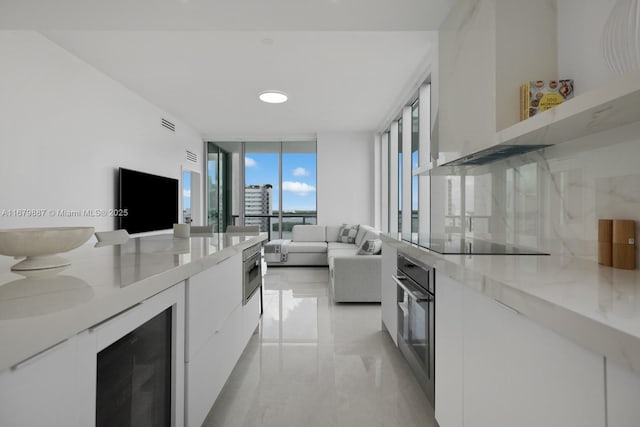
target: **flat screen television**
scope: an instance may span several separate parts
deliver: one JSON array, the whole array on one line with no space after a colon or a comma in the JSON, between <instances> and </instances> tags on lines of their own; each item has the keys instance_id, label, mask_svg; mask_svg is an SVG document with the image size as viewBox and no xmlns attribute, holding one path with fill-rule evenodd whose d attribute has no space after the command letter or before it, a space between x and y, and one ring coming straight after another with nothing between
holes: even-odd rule
<instances>
[{"instance_id":1,"label":"flat screen television","mask_svg":"<svg viewBox=\"0 0 640 427\"><path fill-rule=\"evenodd\" d=\"M161 230L172 229L173 225L178 222L178 208L179 180L123 168L119 168L119 208L123 214L119 219L119 228L127 230L129 234Z\"/></svg>"}]
</instances>

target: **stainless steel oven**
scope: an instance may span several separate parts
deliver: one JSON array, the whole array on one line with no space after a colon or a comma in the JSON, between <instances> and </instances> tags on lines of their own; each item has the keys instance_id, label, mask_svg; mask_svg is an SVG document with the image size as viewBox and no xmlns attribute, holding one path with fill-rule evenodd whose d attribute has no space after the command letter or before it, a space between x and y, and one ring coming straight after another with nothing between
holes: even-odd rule
<instances>
[{"instance_id":1,"label":"stainless steel oven","mask_svg":"<svg viewBox=\"0 0 640 427\"><path fill-rule=\"evenodd\" d=\"M256 291L261 287L262 283L261 252L261 245L258 244L243 250L243 305L246 304Z\"/></svg>"},{"instance_id":2,"label":"stainless steel oven","mask_svg":"<svg viewBox=\"0 0 640 427\"><path fill-rule=\"evenodd\" d=\"M435 408L435 269L403 254L398 254L397 261L397 275L392 277L397 285L398 323L398 346L425 392L429 401Z\"/></svg>"}]
</instances>

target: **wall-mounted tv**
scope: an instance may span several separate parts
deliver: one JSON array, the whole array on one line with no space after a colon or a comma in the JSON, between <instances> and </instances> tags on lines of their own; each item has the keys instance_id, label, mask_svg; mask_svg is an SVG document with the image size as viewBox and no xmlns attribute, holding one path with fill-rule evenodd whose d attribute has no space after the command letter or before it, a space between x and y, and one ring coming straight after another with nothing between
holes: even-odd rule
<instances>
[{"instance_id":1,"label":"wall-mounted tv","mask_svg":"<svg viewBox=\"0 0 640 427\"><path fill-rule=\"evenodd\" d=\"M178 198L179 192L179 180L123 168L119 168L119 209L126 210L127 214L119 217L119 228L127 230L130 234L160 230L170 229L178 222L179 202Z\"/></svg>"}]
</instances>

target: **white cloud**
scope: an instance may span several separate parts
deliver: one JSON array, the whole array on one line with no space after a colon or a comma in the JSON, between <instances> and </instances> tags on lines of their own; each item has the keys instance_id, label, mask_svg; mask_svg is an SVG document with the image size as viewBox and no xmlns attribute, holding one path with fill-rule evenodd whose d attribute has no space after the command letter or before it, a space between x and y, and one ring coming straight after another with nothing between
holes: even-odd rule
<instances>
[{"instance_id":1,"label":"white cloud","mask_svg":"<svg viewBox=\"0 0 640 427\"><path fill-rule=\"evenodd\" d=\"M245 157L245 167L255 167L257 166L257 162L253 159L249 157Z\"/></svg>"},{"instance_id":2,"label":"white cloud","mask_svg":"<svg viewBox=\"0 0 640 427\"><path fill-rule=\"evenodd\" d=\"M282 182L283 187L283 191L289 191L294 193L299 196L306 196L311 192L313 192L317 189L315 187L305 183L299 182L287 181Z\"/></svg>"},{"instance_id":3,"label":"white cloud","mask_svg":"<svg viewBox=\"0 0 640 427\"><path fill-rule=\"evenodd\" d=\"M183 197L188 198L190 198L191 194L191 190L188 190L184 189L183 192Z\"/></svg>"},{"instance_id":4,"label":"white cloud","mask_svg":"<svg viewBox=\"0 0 640 427\"><path fill-rule=\"evenodd\" d=\"M296 176L307 176L309 175L309 171L302 167L298 167L293 170L293 175Z\"/></svg>"}]
</instances>

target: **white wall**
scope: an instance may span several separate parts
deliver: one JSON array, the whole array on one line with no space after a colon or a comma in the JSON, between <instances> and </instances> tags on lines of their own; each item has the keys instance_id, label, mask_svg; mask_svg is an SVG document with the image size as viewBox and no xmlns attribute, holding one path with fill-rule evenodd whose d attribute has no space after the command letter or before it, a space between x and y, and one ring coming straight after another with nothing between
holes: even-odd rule
<instances>
[{"instance_id":1,"label":"white wall","mask_svg":"<svg viewBox=\"0 0 640 427\"><path fill-rule=\"evenodd\" d=\"M374 138L373 133L326 132L317 134L317 201L318 223L323 225L348 223L363 224L374 224Z\"/></svg>"},{"instance_id":2,"label":"white wall","mask_svg":"<svg viewBox=\"0 0 640 427\"><path fill-rule=\"evenodd\" d=\"M589 90L602 85L615 76L607 67L602 52L601 39L604 25L616 0L585 1L581 0L557 0L558 12L558 77L562 79L567 78L574 79L575 95L579 95Z\"/></svg>"},{"instance_id":3,"label":"white wall","mask_svg":"<svg viewBox=\"0 0 640 427\"><path fill-rule=\"evenodd\" d=\"M40 218L2 215L2 209L107 209L116 207L117 167L124 167L181 179L181 165L186 163L185 148L202 155L201 137L192 129L35 32L0 31L0 140L0 228L10 227L92 225L98 230L114 229L115 218L67 217L46 215ZM160 125L162 116L176 124L176 132L172 133Z\"/></svg>"}]
</instances>

